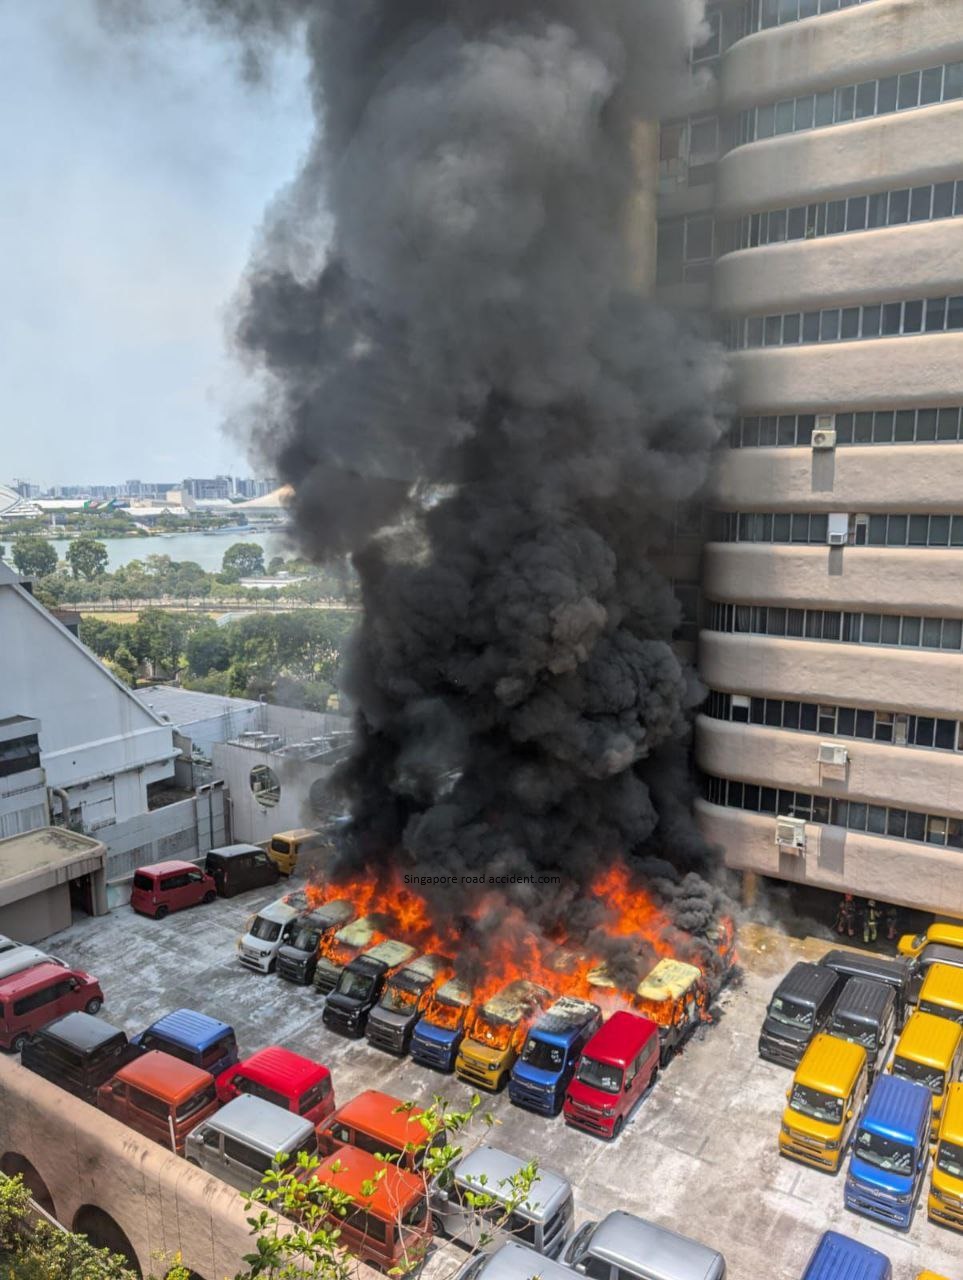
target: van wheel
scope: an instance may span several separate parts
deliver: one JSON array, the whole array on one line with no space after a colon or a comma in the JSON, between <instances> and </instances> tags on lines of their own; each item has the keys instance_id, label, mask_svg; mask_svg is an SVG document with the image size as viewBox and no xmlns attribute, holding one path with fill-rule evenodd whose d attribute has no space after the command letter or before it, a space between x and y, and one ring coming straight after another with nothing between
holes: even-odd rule
<instances>
[{"instance_id":1,"label":"van wheel","mask_svg":"<svg viewBox=\"0 0 963 1280\"><path fill-rule=\"evenodd\" d=\"M88 1001L85 1007L85 1012L91 1015L96 1015L102 1007L103 1003L101 999L95 997Z\"/></svg>"},{"instance_id":2,"label":"van wheel","mask_svg":"<svg viewBox=\"0 0 963 1280\"><path fill-rule=\"evenodd\" d=\"M209 904L215 901L217 895L215 890L208 890L204 895L202 899L203 904Z\"/></svg>"},{"instance_id":3,"label":"van wheel","mask_svg":"<svg viewBox=\"0 0 963 1280\"><path fill-rule=\"evenodd\" d=\"M21 1053L26 1045L29 1037L25 1034L21 1034L16 1036L11 1043L11 1053Z\"/></svg>"},{"instance_id":4,"label":"van wheel","mask_svg":"<svg viewBox=\"0 0 963 1280\"><path fill-rule=\"evenodd\" d=\"M624 1117L619 1115L613 1128L612 1137L613 1140L617 1139L623 1130L624 1124Z\"/></svg>"},{"instance_id":5,"label":"van wheel","mask_svg":"<svg viewBox=\"0 0 963 1280\"><path fill-rule=\"evenodd\" d=\"M163 920L169 913L169 909L165 904L157 907L154 916L155 920Z\"/></svg>"}]
</instances>

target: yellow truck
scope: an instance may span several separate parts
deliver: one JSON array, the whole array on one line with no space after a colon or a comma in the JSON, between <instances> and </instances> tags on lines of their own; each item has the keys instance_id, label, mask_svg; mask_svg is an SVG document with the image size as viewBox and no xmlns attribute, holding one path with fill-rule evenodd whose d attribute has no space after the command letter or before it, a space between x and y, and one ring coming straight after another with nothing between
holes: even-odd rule
<instances>
[{"instance_id":1,"label":"yellow truck","mask_svg":"<svg viewBox=\"0 0 963 1280\"><path fill-rule=\"evenodd\" d=\"M933 1095L931 1130L931 1143L936 1141L947 1088L960 1077L963 1066L963 1027L948 1018L918 1011L911 1015L898 1040L888 1069L892 1074L923 1084Z\"/></svg>"},{"instance_id":2,"label":"yellow truck","mask_svg":"<svg viewBox=\"0 0 963 1280\"><path fill-rule=\"evenodd\" d=\"M917 1010L946 1018L963 1025L963 969L941 964L934 964L929 969L921 987L917 1002Z\"/></svg>"},{"instance_id":3,"label":"yellow truck","mask_svg":"<svg viewBox=\"0 0 963 1280\"><path fill-rule=\"evenodd\" d=\"M269 857L275 864L282 875L289 876L298 868L302 873L308 871L316 872L321 869L321 865L330 849L329 841L315 829L300 828L277 833L271 837L266 849Z\"/></svg>"},{"instance_id":4,"label":"yellow truck","mask_svg":"<svg viewBox=\"0 0 963 1280\"><path fill-rule=\"evenodd\" d=\"M932 1164L930 1189L927 1204L929 1221L963 1232L963 1083L953 1083L948 1088L943 1108L935 1159Z\"/></svg>"},{"instance_id":5,"label":"yellow truck","mask_svg":"<svg viewBox=\"0 0 963 1280\"><path fill-rule=\"evenodd\" d=\"M898 950L901 955L913 958L918 958L926 946L933 943L960 948L963 948L963 925L956 925L948 923L934 923L923 934L915 935L908 934L901 937L898 943Z\"/></svg>"},{"instance_id":6,"label":"yellow truck","mask_svg":"<svg viewBox=\"0 0 963 1280\"><path fill-rule=\"evenodd\" d=\"M868 1059L865 1047L827 1034L817 1034L807 1048L795 1072L791 1086L786 1092L787 1106L783 1113L779 1137L779 1149L781 1155L824 1170L837 1172L857 1121L868 1087Z\"/></svg>"},{"instance_id":7,"label":"yellow truck","mask_svg":"<svg viewBox=\"0 0 963 1280\"><path fill-rule=\"evenodd\" d=\"M479 1008L460 1046L455 1063L455 1070L458 1077L475 1086L496 1093L505 1083L521 1049L532 1021L550 1003L552 996L546 988L526 980L519 980L509 984Z\"/></svg>"}]
</instances>

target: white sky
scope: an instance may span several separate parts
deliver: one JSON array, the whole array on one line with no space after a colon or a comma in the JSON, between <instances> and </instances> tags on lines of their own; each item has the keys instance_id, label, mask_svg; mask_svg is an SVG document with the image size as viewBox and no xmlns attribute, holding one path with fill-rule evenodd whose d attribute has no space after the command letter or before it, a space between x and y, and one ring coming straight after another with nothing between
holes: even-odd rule
<instances>
[{"instance_id":1,"label":"white sky","mask_svg":"<svg viewBox=\"0 0 963 1280\"><path fill-rule=\"evenodd\" d=\"M222 472L250 474L244 454L220 429L230 407L244 401L246 388L225 343L226 315L265 207L275 191L293 175L306 145L311 121L300 55L293 51L277 58L269 85L250 89L236 72L236 51L203 35L155 30L136 41L102 29L90 0L0 0L0 483L18 478L41 484L167 480Z\"/></svg>"}]
</instances>

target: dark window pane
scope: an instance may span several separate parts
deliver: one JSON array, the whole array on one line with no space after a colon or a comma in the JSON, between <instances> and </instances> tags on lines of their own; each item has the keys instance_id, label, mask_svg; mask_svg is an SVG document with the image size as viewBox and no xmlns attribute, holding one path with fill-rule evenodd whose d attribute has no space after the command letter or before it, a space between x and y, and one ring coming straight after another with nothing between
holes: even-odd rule
<instances>
[{"instance_id":1,"label":"dark window pane","mask_svg":"<svg viewBox=\"0 0 963 1280\"><path fill-rule=\"evenodd\" d=\"M952 650L959 650L963 639L963 622L959 619L944 619L942 627L941 648Z\"/></svg>"},{"instance_id":2,"label":"dark window pane","mask_svg":"<svg viewBox=\"0 0 963 1280\"><path fill-rule=\"evenodd\" d=\"M811 94L797 99L796 103L794 127L795 131L807 130L813 127L814 115L814 98Z\"/></svg>"},{"instance_id":3,"label":"dark window pane","mask_svg":"<svg viewBox=\"0 0 963 1280\"><path fill-rule=\"evenodd\" d=\"M847 823L848 813L848 803L843 801L832 800L832 818L833 824L845 827Z\"/></svg>"},{"instance_id":4,"label":"dark window pane","mask_svg":"<svg viewBox=\"0 0 963 1280\"><path fill-rule=\"evenodd\" d=\"M870 443L872 439L873 417L872 413L867 412L865 413L857 413L854 417L854 434L853 438L855 443L860 444Z\"/></svg>"},{"instance_id":5,"label":"dark window pane","mask_svg":"<svg viewBox=\"0 0 963 1280\"><path fill-rule=\"evenodd\" d=\"M823 616L821 611L815 610L809 610L806 615L806 637L810 639L822 639L823 621Z\"/></svg>"},{"instance_id":6,"label":"dark window pane","mask_svg":"<svg viewBox=\"0 0 963 1280\"><path fill-rule=\"evenodd\" d=\"M773 530L773 541L782 543L789 542L791 522L790 516L786 513L776 513L774 517Z\"/></svg>"},{"instance_id":7,"label":"dark window pane","mask_svg":"<svg viewBox=\"0 0 963 1280\"><path fill-rule=\"evenodd\" d=\"M812 820L817 823L828 824L830 820L831 804L831 797L819 797L817 796L813 798L813 813Z\"/></svg>"},{"instance_id":8,"label":"dark window pane","mask_svg":"<svg viewBox=\"0 0 963 1280\"><path fill-rule=\"evenodd\" d=\"M906 828L906 811L899 809L889 809L887 812L887 834L894 837L901 838L905 838Z\"/></svg>"},{"instance_id":9,"label":"dark window pane","mask_svg":"<svg viewBox=\"0 0 963 1280\"><path fill-rule=\"evenodd\" d=\"M906 515L893 515L889 516L886 538L887 545L894 546L905 546L907 541L908 521Z\"/></svg>"},{"instance_id":10,"label":"dark window pane","mask_svg":"<svg viewBox=\"0 0 963 1280\"><path fill-rule=\"evenodd\" d=\"M769 699L766 703L764 723L769 727L781 727L782 719L782 705L779 700Z\"/></svg>"},{"instance_id":11,"label":"dark window pane","mask_svg":"<svg viewBox=\"0 0 963 1280\"><path fill-rule=\"evenodd\" d=\"M909 189L890 192L888 215L888 225L897 225L905 223L908 219L909 201Z\"/></svg>"},{"instance_id":12,"label":"dark window pane","mask_svg":"<svg viewBox=\"0 0 963 1280\"><path fill-rule=\"evenodd\" d=\"M828 532L828 516L825 514L812 514L810 517L810 534L809 539L811 543L826 543Z\"/></svg>"},{"instance_id":13,"label":"dark window pane","mask_svg":"<svg viewBox=\"0 0 963 1280\"><path fill-rule=\"evenodd\" d=\"M875 337L879 335L880 327L881 308L878 304L863 307L862 328L862 335L864 338Z\"/></svg>"},{"instance_id":14,"label":"dark window pane","mask_svg":"<svg viewBox=\"0 0 963 1280\"><path fill-rule=\"evenodd\" d=\"M868 198L867 219L867 226L871 229L886 226L887 218L887 195L883 193L873 195Z\"/></svg>"},{"instance_id":15,"label":"dark window pane","mask_svg":"<svg viewBox=\"0 0 963 1280\"><path fill-rule=\"evenodd\" d=\"M759 444L762 446L773 446L776 442L776 419L772 416L766 416L759 419Z\"/></svg>"},{"instance_id":16,"label":"dark window pane","mask_svg":"<svg viewBox=\"0 0 963 1280\"><path fill-rule=\"evenodd\" d=\"M912 812L907 812L906 831L906 839L917 841L923 842L925 835L925 820L924 815Z\"/></svg>"},{"instance_id":17,"label":"dark window pane","mask_svg":"<svg viewBox=\"0 0 963 1280\"><path fill-rule=\"evenodd\" d=\"M874 712L865 710L857 710L855 720L855 736L860 738L869 739L873 739L874 735Z\"/></svg>"},{"instance_id":18,"label":"dark window pane","mask_svg":"<svg viewBox=\"0 0 963 1280\"><path fill-rule=\"evenodd\" d=\"M924 515L911 515L909 522L908 545L913 546L927 546L928 534L928 517Z\"/></svg>"},{"instance_id":19,"label":"dark window pane","mask_svg":"<svg viewBox=\"0 0 963 1280\"><path fill-rule=\"evenodd\" d=\"M793 514L791 528L792 528L791 539L793 543L807 543L809 540L809 518L807 514Z\"/></svg>"},{"instance_id":20,"label":"dark window pane","mask_svg":"<svg viewBox=\"0 0 963 1280\"><path fill-rule=\"evenodd\" d=\"M839 335L840 313L838 309L828 309L820 313L820 341L832 341L837 340Z\"/></svg>"},{"instance_id":21,"label":"dark window pane","mask_svg":"<svg viewBox=\"0 0 963 1280\"><path fill-rule=\"evenodd\" d=\"M802 703L800 709L800 730L811 732L816 732L817 712L817 708L815 704L807 703Z\"/></svg>"},{"instance_id":22,"label":"dark window pane","mask_svg":"<svg viewBox=\"0 0 963 1280\"><path fill-rule=\"evenodd\" d=\"M792 240L804 238L806 226L806 212L805 207L796 207L789 210L787 232L787 239ZM951 193L951 205L952 203L952 191Z\"/></svg>"},{"instance_id":23,"label":"dark window pane","mask_svg":"<svg viewBox=\"0 0 963 1280\"><path fill-rule=\"evenodd\" d=\"M946 298L926 299L925 328L927 332L941 331L945 328Z\"/></svg>"},{"instance_id":24,"label":"dark window pane","mask_svg":"<svg viewBox=\"0 0 963 1280\"><path fill-rule=\"evenodd\" d=\"M818 15L819 10L818 0L800 0L799 7L799 17L802 19Z\"/></svg>"},{"instance_id":25,"label":"dark window pane","mask_svg":"<svg viewBox=\"0 0 963 1280\"><path fill-rule=\"evenodd\" d=\"M847 203L846 226L846 231L862 230L866 228L867 206L867 199L864 195L850 198Z\"/></svg>"},{"instance_id":26,"label":"dark window pane","mask_svg":"<svg viewBox=\"0 0 963 1280\"><path fill-rule=\"evenodd\" d=\"M897 103L897 109L901 110L916 107L919 101L920 81L920 75L918 71L904 73L899 76L899 83Z\"/></svg>"},{"instance_id":27,"label":"dark window pane","mask_svg":"<svg viewBox=\"0 0 963 1280\"><path fill-rule=\"evenodd\" d=\"M791 446L795 444L796 440L796 418L792 415L781 415L778 419L778 426L777 443L781 446ZM799 317L795 317L798 323Z\"/></svg>"},{"instance_id":28,"label":"dark window pane","mask_svg":"<svg viewBox=\"0 0 963 1280\"><path fill-rule=\"evenodd\" d=\"M775 113L775 133L779 135L792 132L793 128L794 109L795 105L794 99L777 103Z\"/></svg>"},{"instance_id":29,"label":"dark window pane","mask_svg":"<svg viewBox=\"0 0 963 1280\"><path fill-rule=\"evenodd\" d=\"M932 194L932 186L916 187L911 190L909 220L912 222L928 220L930 215L930 209Z\"/></svg>"},{"instance_id":30,"label":"dark window pane","mask_svg":"<svg viewBox=\"0 0 963 1280\"><path fill-rule=\"evenodd\" d=\"M896 616L885 615L882 620L881 635L881 643L888 645L898 645L900 636L900 618Z\"/></svg>"},{"instance_id":31,"label":"dark window pane","mask_svg":"<svg viewBox=\"0 0 963 1280\"><path fill-rule=\"evenodd\" d=\"M946 515L934 515L930 517L928 545L933 546L948 546L950 534L950 517Z\"/></svg>"},{"instance_id":32,"label":"dark window pane","mask_svg":"<svg viewBox=\"0 0 963 1280\"><path fill-rule=\"evenodd\" d=\"M770 607L768 611L767 634L775 636L781 636L785 634L785 616L786 612L785 608L780 608Z\"/></svg>"},{"instance_id":33,"label":"dark window pane","mask_svg":"<svg viewBox=\"0 0 963 1280\"><path fill-rule=\"evenodd\" d=\"M951 330L963 329L963 296L956 296L948 299L947 328Z\"/></svg>"},{"instance_id":34,"label":"dark window pane","mask_svg":"<svg viewBox=\"0 0 963 1280\"><path fill-rule=\"evenodd\" d=\"M783 703L783 728L790 729L799 730L800 705L798 701L790 700ZM955 730L955 722L946 722L953 724Z\"/></svg>"},{"instance_id":35,"label":"dark window pane","mask_svg":"<svg viewBox=\"0 0 963 1280\"><path fill-rule=\"evenodd\" d=\"M884 305L882 313L882 331L883 335L890 336L899 334L902 304L897 302Z\"/></svg>"},{"instance_id":36,"label":"dark window pane","mask_svg":"<svg viewBox=\"0 0 963 1280\"><path fill-rule=\"evenodd\" d=\"M944 78L943 101L949 101L963 97L963 62L956 62L945 67Z\"/></svg>"},{"instance_id":37,"label":"dark window pane","mask_svg":"<svg viewBox=\"0 0 963 1280\"><path fill-rule=\"evenodd\" d=\"M760 792L760 811L764 813L776 815L776 808L777 792L775 788L767 787L763 786Z\"/></svg>"},{"instance_id":38,"label":"dark window pane","mask_svg":"<svg viewBox=\"0 0 963 1280\"><path fill-rule=\"evenodd\" d=\"M886 810L884 806L869 805L867 816L867 831L873 834L885 834L886 814Z\"/></svg>"},{"instance_id":39,"label":"dark window pane","mask_svg":"<svg viewBox=\"0 0 963 1280\"><path fill-rule=\"evenodd\" d=\"M949 750L955 750L957 722L952 720L940 719L936 721L935 746L940 749Z\"/></svg>"},{"instance_id":40,"label":"dark window pane","mask_svg":"<svg viewBox=\"0 0 963 1280\"><path fill-rule=\"evenodd\" d=\"M801 316L797 313L784 316L783 325L783 345L794 345L799 342L801 322Z\"/></svg>"},{"instance_id":41,"label":"dark window pane","mask_svg":"<svg viewBox=\"0 0 963 1280\"><path fill-rule=\"evenodd\" d=\"M764 331L764 341L766 346L773 346L781 344L782 317L781 316L768 316L765 318Z\"/></svg>"},{"instance_id":42,"label":"dark window pane","mask_svg":"<svg viewBox=\"0 0 963 1280\"><path fill-rule=\"evenodd\" d=\"M952 521L951 538L951 545L955 547L958 546L963 546L963 517L959 516L954 516Z\"/></svg>"},{"instance_id":43,"label":"dark window pane","mask_svg":"<svg viewBox=\"0 0 963 1280\"><path fill-rule=\"evenodd\" d=\"M894 417L893 412L878 412L874 415L873 428L873 442L878 443L884 443L893 441Z\"/></svg>"},{"instance_id":44,"label":"dark window pane","mask_svg":"<svg viewBox=\"0 0 963 1280\"><path fill-rule=\"evenodd\" d=\"M763 321L761 317L751 317L748 321L746 329L746 346L750 348L760 347L762 344L762 339Z\"/></svg>"},{"instance_id":45,"label":"dark window pane","mask_svg":"<svg viewBox=\"0 0 963 1280\"><path fill-rule=\"evenodd\" d=\"M768 239L769 243L777 243L786 240L786 210L779 210L769 213L769 224Z\"/></svg>"},{"instance_id":46,"label":"dark window pane","mask_svg":"<svg viewBox=\"0 0 963 1280\"><path fill-rule=\"evenodd\" d=\"M903 327L903 333L918 333L922 330L923 308L923 302L919 300L904 302Z\"/></svg>"},{"instance_id":47,"label":"dark window pane","mask_svg":"<svg viewBox=\"0 0 963 1280\"><path fill-rule=\"evenodd\" d=\"M881 619L881 615L867 613L863 615L862 636L863 643L878 643L880 638Z\"/></svg>"},{"instance_id":48,"label":"dark window pane","mask_svg":"<svg viewBox=\"0 0 963 1280\"><path fill-rule=\"evenodd\" d=\"M901 636L901 645L909 647L914 647L919 645L921 636L921 618L905 617L902 619Z\"/></svg>"},{"instance_id":49,"label":"dark window pane","mask_svg":"<svg viewBox=\"0 0 963 1280\"><path fill-rule=\"evenodd\" d=\"M743 420L742 439L744 447L753 447L758 445L759 421L757 418L747 418Z\"/></svg>"},{"instance_id":50,"label":"dark window pane","mask_svg":"<svg viewBox=\"0 0 963 1280\"><path fill-rule=\"evenodd\" d=\"M860 307L843 308L841 322L841 337L844 339L853 339L859 336Z\"/></svg>"},{"instance_id":51,"label":"dark window pane","mask_svg":"<svg viewBox=\"0 0 963 1280\"><path fill-rule=\"evenodd\" d=\"M840 639L840 614L837 612L825 612L823 619L823 639L835 641Z\"/></svg>"},{"instance_id":52,"label":"dark window pane","mask_svg":"<svg viewBox=\"0 0 963 1280\"><path fill-rule=\"evenodd\" d=\"M920 105L927 105L941 101L942 91L943 67L935 67L923 71L921 76L920 99Z\"/></svg>"},{"instance_id":53,"label":"dark window pane","mask_svg":"<svg viewBox=\"0 0 963 1280\"><path fill-rule=\"evenodd\" d=\"M868 81L857 86L855 100L855 115L856 119L870 117L875 113L877 81Z\"/></svg>"},{"instance_id":54,"label":"dark window pane","mask_svg":"<svg viewBox=\"0 0 963 1280\"><path fill-rule=\"evenodd\" d=\"M959 433L959 410L954 408L940 410L938 416L937 438L942 441L949 440L957 440Z\"/></svg>"},{"instance_id":55,"label":"dark window pane","mask_svg":"<svg viewBox=\"0 0 963 1280\"><path fill-rule=\"evenodd\" d=\"M886 533L887 517L884 515L875 514L870 516L868 524L868 530L867 541L868 545L873 545L878 546L885 545L886 539Z\"/></svg>"},{"instance_id":56,"label":"dark window pane","mask_svg":"<svg viewBox=\"0 0 963 1280\"><path fill-rule=\"evenodd\" d=\"M954 210L954 216L963 215L963 180L958 180L955 185Z\"/></svg>"},{"instance_id":57,"label":"dark window pane","mask_svg":"<svg viewBox=\"0 0 963 1280\"><path fill-rule=\"evenodd\" d=\"M849 809L847 823L848 829L859 830L865 830L866 826L867 811L867 807L865 803L852 801L849 804Z\"/></svg>"},{"instance_id":58,"label":"dark window pane","mask_svg":"<svg viewBox=\"0 0 963 1280\"><path fill-rule=\"evenodd\" d=\"M895 441L900 442L912 442L915 438L916 416L913 411L898 411L895 416Z\"/></svg>"},{"instance_id":59,"label":"dark window pane","mask_svg":"<svg viewBox=\"0 0 963 1280\"><path fill-rule=\"evenodd\" d=\"M936 439L937 411L932 409L918 410L916 425L916 439L922 441L931 441Z\"/></svg>"},{"instance_id":60,"label":"dark window pane","mask_svg":"<svg viewBox=\"0 0 963 1280\"><path fill-rule=\"evenodd\" d=\"M743 788L743 794L742 807L748 811L758 812L759 806L759 793L760 789L758 785L746 783Z\"/></svg>"},{"instance_id":61,"label":"dark window pane","mask_svg":"<svg viewBox=\"0 0 963 1280\"><path fill-rule=\"evenodd\" d=\"M834 92L830 90L816 94L815 107L815 123L817 127L832 124L834 116Z\"/></svg>"},{"instance_id":62,"label":"dark window pane","mask_svg":"<svg viewBox=\"0 0 963 1280\"><path fill-rule=\"evenodd\" d=\"M922 627L922 645L926 648L939 648L941 643L941 618L923 618Z\"/></svg>"},{"instance_id":63,"label":"dark window pane","mask_svg":"<svg viewBox=\"0 0 963 1280\"><path fill-rule=\"evenodd\" d=\"M896 75L879 80L878 84L877 101L877 114L883 114L893 111L896 107L898 88Z\"/></svg>"},{"instance_id":64,"label":"dark window pane","mask_svg":"<svg viewBox=\"0 0 963 1280\"><path fill-rule=\"evenodd\" d=\"M765 699L757 697L753 697L750 702L750 706L749 719L751 723L760 725L764 723L765 709Z\"/></svg>"},{"instance_id":65,"label":"dark window pane","mask_svg":"<svg viewBox=\"0 0 963 1280\"><path fill-rule=\"evenodd\" d=\"M852 708L840 707L837 712L837 732L843 736L853 736L855 725L855 709Z\"/></svg>"},{"instance_id":66,"label":"dark window pane","mask_svg":"<svg viewBox=\"0 0 963 1280\"><path fill-rule=\"evenodd\" d=\"M810 445L815 423L815 419L813 415L800 415L798 420L797 437L797 444L806 446Z\"/></svg>"},{"instance_id":67,"label":"dark window pane","mask_svg":"<svg viewBox=\"0 0 963 1280\"><path fill-rule=\"evenodd\" d=\"M934 188L933 197L932 218L937 219L952 216L954 199L954 185L951 181L937 184Z\"/></svg>"},{"instance_id":68,"label":"dark window pane","mask_svg":"<svg viewBox=\"0 0 963 1280\"><path fill-rule=\"evenodd\" d=\"M845 200L828 201L826 220L826 234L837 234L845 231L846 219L846 204Z\"/></svg>"},{"instance_id":69,"label":"dark window pane","mask_svg":"<svg viewBox=\"0 0 963 1280\"><path fill-rule=\"evenodd\" d=\"M840 122L848 121L853 118L855 93L855 85L836 88L835 121Z\"/></svg>"}]
</instances>

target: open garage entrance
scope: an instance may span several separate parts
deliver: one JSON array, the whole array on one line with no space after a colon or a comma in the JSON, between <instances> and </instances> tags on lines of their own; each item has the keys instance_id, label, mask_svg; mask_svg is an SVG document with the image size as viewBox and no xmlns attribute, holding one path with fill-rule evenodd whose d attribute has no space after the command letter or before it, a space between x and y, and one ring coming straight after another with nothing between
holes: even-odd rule
<instances>
[{"instance_id":1,"label":"open garage entrance","mask_svg":"<svg viewBox=\"0 0 963 1280\"><path fill-rule=\"evenodd\" d=\"M76 914L101 915L107 911L105 862L108 850L100 841L64 828L46 827L0 840L0 932L26 943L39 941L70 926Z\"/></svg>"}]
</instances>

